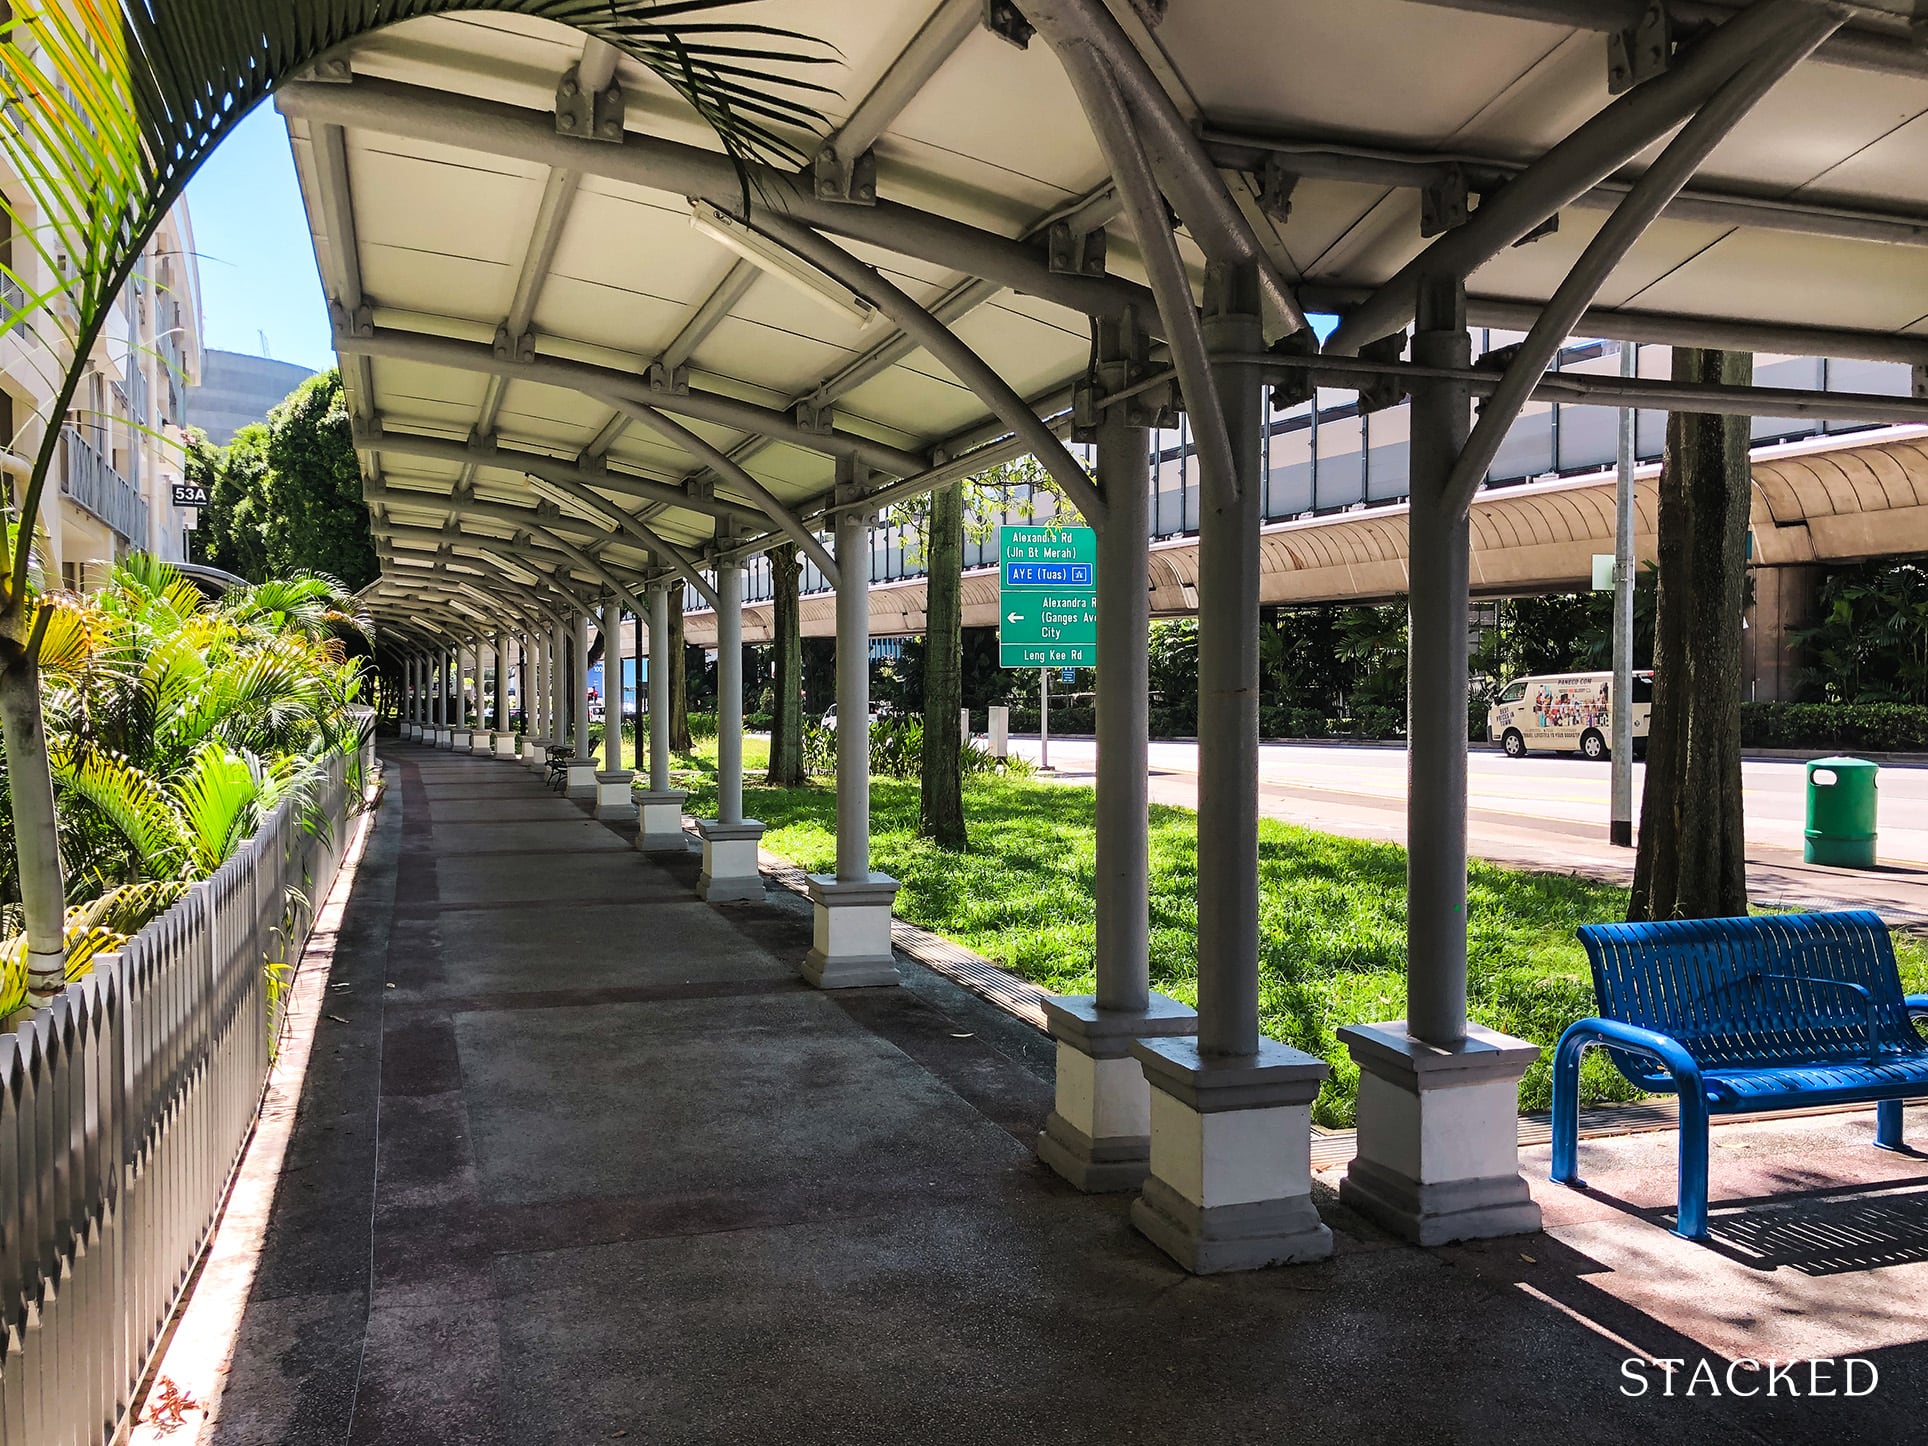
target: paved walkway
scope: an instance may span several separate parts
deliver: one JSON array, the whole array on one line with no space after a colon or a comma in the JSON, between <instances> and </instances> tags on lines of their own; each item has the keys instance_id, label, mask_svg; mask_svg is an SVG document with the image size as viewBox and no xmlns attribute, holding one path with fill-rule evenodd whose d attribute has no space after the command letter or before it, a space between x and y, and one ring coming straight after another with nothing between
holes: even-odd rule
<instances>
[{"instance_id":1,"label":"paved walkway","mask_svg":"<svg viewBox=\"0 0 1928 1446\"><path fill-rule=\"evenodd\" d=\"M776 890L767 904L712 908L692 900L695 858L652 864L516 766L390 744L388 796L343 918L299 1109L218 1414L199 1439L229 1445L651 1442L1828 1442L1914 1438L1928 1376L1928 1161L1867 1150L1868 1119L1837 1114L1754 1135L1721 1134L1714 1170L1718 1198L1775 1195L1774 1207L1717 1212L1714 1248L1685 1246L1658 1225L1672 1138L1649 1134L1586 1146L1597 1192L1545 1191L1553 1234L1422 1253L1380 1235L1319 1191L1341 1253L1320 1265L1204 1280L1186 1277L1130 1229L1123 1200L1081 1197L1034 1162L1028 1142L1048 1109L1050 1055L1039 1035L928 971L904 965L905 988L824 995L795 977L810 936L807 908ZM1621 1363L1634 1352L1695 1360L1826 1350L1871 1353L1882 1383L1869 1400L1694 1399L1628 1398Z\"/></svg>"}]
</instances>

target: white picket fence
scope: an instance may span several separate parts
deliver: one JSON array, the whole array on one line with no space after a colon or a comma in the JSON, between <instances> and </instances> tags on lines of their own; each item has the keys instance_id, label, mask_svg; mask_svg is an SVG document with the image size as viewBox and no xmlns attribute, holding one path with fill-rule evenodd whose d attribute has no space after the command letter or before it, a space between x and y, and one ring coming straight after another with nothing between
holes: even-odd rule
<instances>
[{"instance_id":1,"label":"white picket fence","mask_svg":"<svg viewBox=\"0 0 1928 1446\"><path fill-rule=\"evenodd\" d=\"M355 800L372 764L372 731L366 727L358 757L334 757L319 798L322 830L285 804L219 871L0 1042L0 1440L0 1446L102 1446L115 1436L205 1242L261 1101L280 1013L270 998L266 964L295 961L336 876Z\"/></svg>"}]
</instances>

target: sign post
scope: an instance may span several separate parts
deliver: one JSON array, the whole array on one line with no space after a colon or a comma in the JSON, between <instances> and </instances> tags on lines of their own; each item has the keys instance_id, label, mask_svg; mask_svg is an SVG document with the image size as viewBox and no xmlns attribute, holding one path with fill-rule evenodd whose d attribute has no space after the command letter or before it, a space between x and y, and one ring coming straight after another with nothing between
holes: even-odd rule
<instances>
[{"instance_id":1,"label":"sign post","mask_svg":"<svg viewBox=\"0 0 1928 1446\"><path fill-rule=\"evenodd\" d=\"M1007 525L1000 528L1000 591L999 630L1001 667L1014 668L1035 667L1040 670L1040 771L1048 772L1050 670L1094 666L1096 659L1096 534L1091 528L1047 525Z\"/></svg>"}]
</instances>

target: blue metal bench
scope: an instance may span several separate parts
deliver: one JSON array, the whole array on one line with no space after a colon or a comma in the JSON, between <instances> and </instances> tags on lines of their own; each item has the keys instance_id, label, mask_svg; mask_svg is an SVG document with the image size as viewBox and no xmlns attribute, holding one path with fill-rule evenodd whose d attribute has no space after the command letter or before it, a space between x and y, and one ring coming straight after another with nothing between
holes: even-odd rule
<instances>
[{"instance_id":1,"label":"blue metal bench","mask_svg":"<svg viewBox=\"0 0 1928 1446\"><path fill-rule=\"evenodd\" d=\"M1902 1100L1928 1096L1928 1047L1912 1020L1928 1014L1928 995L1904 996L1888 930L1871 910L1584 927L1577 931L1590 959L1601 1017L1580 1020L1564 1032L1554 1058L1552 1180L1577 1187L1579 1073L1582 1055L1590 1046L1603 1045L1620 1073L1642 1090L1679 1096L1679 1171L1676 1234L1693 1239L1707 1234L1709 1116L1850 1103L1877 1104L1876 1146L1903 1149Z\"/></svg>"}]
</instances>

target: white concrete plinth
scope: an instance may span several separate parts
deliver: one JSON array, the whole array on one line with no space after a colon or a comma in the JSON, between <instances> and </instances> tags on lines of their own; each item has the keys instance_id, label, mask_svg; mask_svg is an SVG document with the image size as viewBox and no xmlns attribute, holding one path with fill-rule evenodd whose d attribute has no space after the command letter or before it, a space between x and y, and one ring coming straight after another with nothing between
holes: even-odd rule
<instances>
[{"instance_id":1,"label":"white concrete plinth","mask_svg":"<svg viewBox=\"0 0 1928 1446\"><path fill-rule=\"evenodd\" d=\"M565 787L566 796L572 799L593 800L597 797L598 768L594 758L575 757L569 760L567 764Z\"/></svg>"},{"instance_id":2,"label":"white concrete plinth","mask_svg":"<svg viewBox=\"0 0 1928 1446\"><path fill-rule=\"evenodd\" d=\"M831 875L808 875L807 892L814 906L813 944L800 971L806 980L822 989L891 986L899 984L891 943L892 911L900 883L886 874L872 872L863 880L842 881Z\"/></svg>"},{"instance_id":3,"label":"white concrete plinth","mask_svg":"<svg viewBox=\"0 0 1928 1446\"><path fill-rule=\"evenodd\" d=\"M1540 1052L1533 1044L1469 1023L1465 1040L1450 1048L1411 1039L1404 1021L1343 1027L1337 1032L1361 1070L1358 1099L1358 1152L1341 1186L1341 1200L1392 1231L1423 1246L1538 1231L1541 1213L1518 1169L1518 1084Z\"/></svg>"},{"instance_id":4,"label":"white concrete plinth","mask_svg":"<svg viewBox=\"0 0 1928 1446\"><path fill-rule=\"evenodd\" d=\"M546 754L549 744L546 738L525 736L522 741L521 762L534 772L541 773L546 771Z\"/></svg>"},{"instance_id":5,"label":"white concrete plinth","mask_svg":"<svg viewBox=\"0 0 1928 1446\"><path fill-rule=\"evenodd\" d=\"M632 797L631 787L634 774L627 770L597 773L597 786L595 816L599 821L614 822L636 820L638 812Z\"/></svg>"},{"instance_id":6,"label":"white concrete plinth","mask_svg":"<svg viewBox=\"0 0 1928 1446\"><path fill-rule=\"evenodd\" d=\"M1119 1011L1098 1009L1095 996L1047 998L1044 1005L1047 1027L1057 1042L1055 1107L1037 1141L1038 1157L1079 1189L1094 1193L1138 1188L1146 1176L1149 1160L1150 1094L1141 1065L1130 1053L1130 1045L1138 1038L1189 1036L1197 1031L1196 1013L1189 1007L1154 992L1145 1011Z\"/></svg>"},{"instance_id":7,"label":"white concrete plinth","mask_svg":"<svg viewBox=\"0 0 1928 1446\"><path fill-rule=\"evenodd\" d=\"M1194 1039L1140 1039L1130 1047L1150 1086L1150 1170L1130 1214L1136 1227L1189 1272L1207 1274L1324 1259L1333 1252L1332 1236L1313 1206L1310 1190L1310 1107L1329 1068L1322 1059L1265 1039L1256 1057L1231 1060L1201 1055Z\"/></svg>"},{"instance_id":8,"label":"white concrete plinth","mask_svg":"<svg viewBox=\"0 0 1928 1446\"><path fill-rule=\"evenodd\" d=\"M472 734L470 729L457 727L450 730L448 747L454 752L467 753L471 751L471 744Z\"/></svg>"},{"instance_id":9,"label":"white concrete plinth","mask_svg":"<svg viewBox=\"0 0 1928 1446\"><path fill-rule=\"evenodd\" d=\"M452 730L446 727L438 727L435 733L434 744L437 748L444 749L450 748L452 743Z\"/></svg>"},{"instance_id":10,"label":"white concrete plinth","mask_svg":"<svg viewBox=\"0 0 1928 1446\"><path fill-rule=\"evenodd\" d=\"M510 732L499 732L494 735L494 750L497 757L513 760L519 756L519 744L516 735Z\"/></svg>"},{"instance_id":11,"label":"white concrete plinth","mask_svg":"<svg viewBox=\"0 0 1928 1446\"><path fill-rule=\"evenodd\" d=\"M714 820L697 820L695 827L702 844L702 864L698 882L698 896L705 901L714 903L764 900L765 886L758 867L759 842L765 828L759 820L747 819L733 824Z\"/></svg>"},{"instance_id":12,"label":"white concrete plinth","mask_svg":"<svg viewBox=\"0 0 1928 1446\"><path fill-rule=\"evenodd\" d=\"M678 790L631 792L638 811L639 831L635 846L639 851L661 853L684 853L687 849L687 837L683 829L683 806L688 794Z\"/></svg>"},{"instance_id":13,"label":"white concrete plinth","mask_svg":"<svg viewBox=\"0 0 1928 1446\"><path fill-rule=\"evenodd\" d=\"M401 734L404 739L410 741L417 741L421 735L419 725L413 722L404 722L401 726Z\"/></svg>"}]
</instances>

